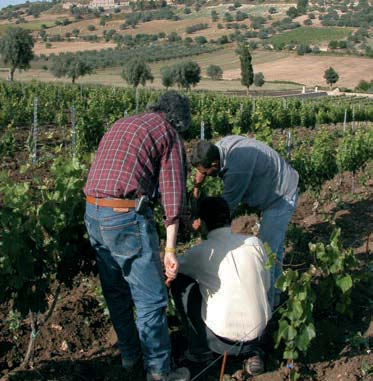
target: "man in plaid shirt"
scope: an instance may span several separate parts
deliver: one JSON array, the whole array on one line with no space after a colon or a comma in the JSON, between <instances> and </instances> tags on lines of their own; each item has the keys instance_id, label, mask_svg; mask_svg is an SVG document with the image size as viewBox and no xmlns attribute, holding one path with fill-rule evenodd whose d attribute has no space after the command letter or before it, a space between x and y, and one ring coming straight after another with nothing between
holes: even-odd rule
<instances>
[{"instance_id":1,"label":"man in plaid shirt","mask_svg":"<svg viewBox=\"0 0 373 381\"><path fill-rule=\"evenodd\" d=\"M174 91L168 91L159 98L158 102L149 107L148 112L118 120L104 136L100 142L96 156L92 164L84 191L87 197L85 220L91 243L97 254L97 262L103 291L117 336L125 375L131 380L138 371L143 358L148 380L188 380L190 376L186 367L170 371L170 343L166 318L167 292L164 284L159 252L159 242L152 211L147 202L159 190L164 211L166 231L166 244L164 260L166 276L170 282L177 276L178 263L175 253L176 240L180 218L185 217L186 205L185 197L186 181L186 158L184 146L178 133L189 128L191 118L188 99ZM133 304L136 308L137 319L135 323L133 312Z\"/></svg>"}]
</instances>

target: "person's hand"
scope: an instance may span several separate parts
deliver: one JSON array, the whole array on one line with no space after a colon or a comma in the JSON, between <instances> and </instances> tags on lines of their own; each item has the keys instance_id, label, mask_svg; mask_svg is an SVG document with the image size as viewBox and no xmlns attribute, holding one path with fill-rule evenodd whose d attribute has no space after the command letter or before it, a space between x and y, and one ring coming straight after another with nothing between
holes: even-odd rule
<instances>
[{"instance_id":1,"label":"person's hand","mask_svg":"<svg viewBox=\"0 0 373 381\"><path fill-rule=\"evenodd\" d=\"M194 180L193 196L195 199L199 198L200 192L200 188L203 183L205 179L206 176L207 175L202 173L197 170L196 173Z\"/></svg>"},{"instance_id":2,"label":"person's hand","mask_svg":"<svg viewBox=\"0 0 373 381\"><path fill-rule=\"evenodd\" d=\"M203 183L206 177L206 174L199 172L201 171L196 170L196 172L194 182L194 186L196 187L200 187Z\"/></svg>"},{"instance_id":3,"label":"person's hand","mask_svg":"<svg viewBox=\"0 0 373 381\"><path fill-rule=\"evenodd\" d=\"M198 231L200 229L201 225L201 219L199 218L195 219L194 219L191 226L193 227L191 228L195 231Z\"/></svg>"},{"instance_id":4,"label":"person's hand","mask_svg":"<svg viewBox=\"0 0 373 381\"><path fill-rule=\"evenodd\" d=\"M167 278L166 283L166 285L168 285L176 278L179 266L175 253L166 251L164 257L164 261L165 273Z\"/></svg>"}]
</instances>

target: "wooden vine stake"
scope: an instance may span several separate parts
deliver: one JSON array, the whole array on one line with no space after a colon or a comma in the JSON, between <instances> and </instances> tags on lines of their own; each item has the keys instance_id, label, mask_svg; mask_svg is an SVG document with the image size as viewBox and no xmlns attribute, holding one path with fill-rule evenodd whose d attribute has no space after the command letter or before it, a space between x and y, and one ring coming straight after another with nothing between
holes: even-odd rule
<instances>
[{"instance_id":1,"label":"wooden vine stake","mask_svg":"<svg viewBox=\"0 0 373 381\"><path fill-rule=\"evenodd\" d=\"M224 374L226 365L227 357L227 351L224 351L224 354L222 364L220 375L219 381L224 381Z\"/></svg>"}]
</instances>

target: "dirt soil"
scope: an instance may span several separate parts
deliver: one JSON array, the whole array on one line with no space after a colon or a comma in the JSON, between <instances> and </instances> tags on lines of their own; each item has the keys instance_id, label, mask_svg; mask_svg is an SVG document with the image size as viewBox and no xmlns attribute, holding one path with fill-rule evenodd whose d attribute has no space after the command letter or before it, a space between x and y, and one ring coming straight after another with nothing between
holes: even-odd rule
<instances>
[{"instance_id":1,"label":"dirt soil","mask_svg":"<svg viewBox=\"0 0 373 381\"><path fill-rule=\"evenodd\" d=\"M367 72L372 72L373 68L373 60L368 58L353 57L323 56L318 56L308 55L302 56L290 55L284 58L280 58L271 62L259 63L255 65L255 70L264 74L266 81L282 80L285 81L290 79L295 82L302 83L308 86L321 85L326 83L323 77L325 70L331 66L338 72L339 76L338 86L342 86L351 88L355 87L360 79L365 77ZM223 79L235 79L240 78L240 69L224 70Z\"/></svg>"},{"instance_id":2,"label":"dirt soil","mask_svg":"<svg viewBox=\"0 0 373 381\"><path fill-rule=\"evenodd\" d=\"M26 351L30 335L30 321L18 319L10 314L11 304L0 305L0 381L93 381L124 380L120 365L120 357L116 344L116 337L98 291L99 281L96 274L89 276L80 276L76 278L72 289L63 288L53 314L37 335L30 369L21 369L21 363ZM352 247L360 263L360 272L372 268L373 238L373 190L372 167L355 176L355 193L351 193L352 175L346 173L325 184L318 199L309 194L301 194L297 208L288 232L285 266L303 266L311 262L307 246L309 241L327 241L334 226L341 227L344 247ZM355 288L352 296L351 319L334 316L318 316L316 322L317 338L313 341L311 349L306 357L301 357L296 365L301 372L301 380L318 381L367 381L373 379L373 321L373 284L362 281ZM274 350L272 334L276 326L276 315L268 327L268 332L263 341L263 347L266 353L266 373L251 379L255 381L284 381L289 379L289 369L282 363L280 350ZM177 317L170 313L169 320L175 363L187 345ZM238 217L233 223L233 230L252 234L252 227L257 217L252 215ZM232 375L242 368L242 359L228 358L224 380L230 380ZM208 371L207 377L196 380L219 380L221 363L221 359Z\"/></svg>"}]
</instances>

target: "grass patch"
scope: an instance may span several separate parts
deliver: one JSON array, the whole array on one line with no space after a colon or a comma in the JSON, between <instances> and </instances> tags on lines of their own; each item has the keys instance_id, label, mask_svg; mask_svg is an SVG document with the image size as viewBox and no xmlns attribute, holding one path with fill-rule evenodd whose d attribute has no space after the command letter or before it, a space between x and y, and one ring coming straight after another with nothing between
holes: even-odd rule
<instances>
[{"instance_id":1,"label":"grass patch","mask_svg":"<svg viewBox=\"0 0 373 381\"><path fill-rule=\"evenodd\" d=\"M291 43L302 44L314 44L323 42L327 42L333 40L340 40L345 38L350 32L350 28L327 27L319 28L301 27L296 29L271 37L269 41L273 44L279 44L283 43L287 44Z\"/></svg>"},{"instance_id":2,"label":"grass patch","mask_svg":"<svg viewBox=\"0 0 373 381\"><path fill-rule=\"evenodd\" d=\"M41 30L41 27L44 23L47 27L48 28L55 25L54 22L50 21L33 21L31 22L21 23L17 24L11 23L13 24L4 24L0 25L0 35L3 34L8 27L18 27L32 31L36 31Z\"/></svg>"}]
</instances>

